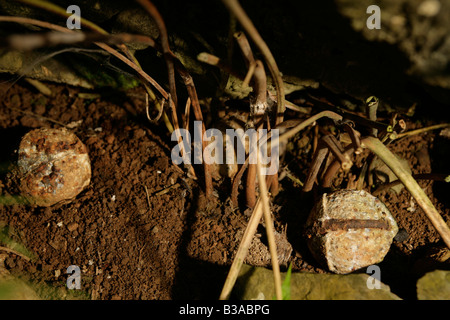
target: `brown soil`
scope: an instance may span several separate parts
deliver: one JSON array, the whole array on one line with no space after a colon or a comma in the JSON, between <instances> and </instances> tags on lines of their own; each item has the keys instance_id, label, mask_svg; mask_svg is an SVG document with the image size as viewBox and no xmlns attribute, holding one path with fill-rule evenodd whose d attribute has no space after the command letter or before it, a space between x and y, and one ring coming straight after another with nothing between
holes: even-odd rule
<instances>
[{"instance_id":1,"label":"brown soil","mask_svg":"<svg viewBox=\"0 0 450 320\"><path fill-rule=\"evenodd\" d=\"M163 126L150 125L146 119L142 89L136 89L124 94L104 95L100 98L88 100L76 97L80 89L62 85L47 84L55 94L52 98L47 98L25 83L20 82L11 87L4 81L0 86L0 108L1 161L8 169L1 173L0 190L3 195L15 195L17 191L11 172L21 135L34 128L46 126L59 127L52 120L66 124L81 120L81 124L73 130L88 148L92 166L92 182L72 203L48 208L35 208L20 204L0 204L0 223L10 227L10 236L27 247L35 255L35 259L29 262L13 254L8 256L4 264L13 274L29 280L34 284L45 283L64 291L67 267L78 264L82 271L82 289L91 299L214 299L218 297L251 211L231 208L227 186L217 186L215 199L205 201L201 183L188 178L181 169L173 165L170 160L171 142ZM380 197L390 208L405 236L394 243L390 252L381 266L382 281L390 285L393 292L404 298L415 298L415 281L428 270L440 268L450 269L449 263L439 263L439 250L444 247L439 235L406 190L397 195L391 191L382 193ZM302 224L311 205L309 197L300 198L301 188L285 177L281 182L281 192L274 201L274 208L277 232L285 233L294 250L289 258L294 271L327 272L319 267L307 250L302 235ZM402 139L392 144L390 148L408 161L413 173L444 172L441 162L443 146L448 148L449 142L434 132ZM419 181L446 221L450 221L450 211L443 187L439 183L431 181ZM307 147L299 142L297 151L286 157L290 168L303 182L312 151L304 152ZM248 261L256 265L271 266L264 243L264 229L257 230L261 240L253 246ZM419 126L411 122L410 127Z\"/></svg>"}]
</instances>

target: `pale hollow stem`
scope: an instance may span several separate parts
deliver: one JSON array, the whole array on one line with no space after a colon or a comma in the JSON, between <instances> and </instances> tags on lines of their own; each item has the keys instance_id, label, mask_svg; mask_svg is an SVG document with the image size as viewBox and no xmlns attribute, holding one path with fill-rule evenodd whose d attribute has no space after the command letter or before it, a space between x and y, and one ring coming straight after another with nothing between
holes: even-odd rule
<instances>
[{"instance_id":1,"label":"pale hollow stem","mask_svg":"<svg viewBox=\"0 0 450 320\"><path fill-rule=\"evenodd\" d=\"M267 106L267 80L262 61L258 60L255 62L255 66L253 75L254 87L254 91L256 98L255 105L260 106L264 106L262 110L258 110L256 116L261 116L265 114Z\"/></svg>"},{"instance_id":2,"label":"pale hollow stem","mask_svg":"<svg viewBox=\"0 0 450 320\"><path fill-rule=\"evenodd\" d=\"M262 201L260 197L256 203L251 217L248 223L242 239L239 245L238 250L231 266L223 287L222 291L219 298L221 300L227 300L231 293L238 276L243 263L245 259L252 241L254 234L255 234L260 221L263 214L263 210Z\"/></svg>"},{"instance_id":3,"label":"pale hollow stem","mask_svg":"<svg viewBox=\"0 0 450 320\"><path fill-rule=\"evenodd\" d=\"M276 124L281 123L283 119L285 108L284 84L277 64L269 48L260 35L253 23L237 0L221 0L229 10L233 14L261 52L267 64L276 87L277 95L277 117Z\"/></svg>"},{"instance_id":4,"label":"pale hollow stem","mask_svg":"<svg viewBox=\"0 0 450 320\"><path fill-rule=\"evenodd\" d=\"M348 124L344 124L344 128L350 137L350 138L355 150L355 153L358 154L362 152L362 150L360 142L360 136L359 132L354 129Z\"/></svg>"},{"instance_id":5,"label":"pale hollow stem","mask_svg":"<svg viewBox=\"0 0 450 320\"><path fill-rule=\"evenodd\" d=\"M340 162L343 169L346 170L350 169L352 163L348 154L346 154L342 147L337 140L333 135L327 135L322 138L322 141L328 148L332 153Z\"/></svg>"},{"instance_id":6,"label":"pale hollow stem","mask_svg":"<svg viewBox=\"0 0 450 320\"><path fill-rule=\"evenodd\" d=\"M173 54L170 49L167 31L164 20L154 4L148 0L136 0L148 13L156 24L159 31L162 51L164 59L165 59L168 72L169 91L172 96L172 100L176 108L178 105L178 100L176 91L175 74L175 70L173 58Z\"/></svg>"},{"instance_id":7,"label":"pale hollow stem","mask_svg":"<svg viewBox=\"0 0 450 320\"><path fill-rule=\"evenodd\" d=\"M0 246L0 251L4 251L7 252L12 253L26 260L26 261L30 261L31 259L25 255L17 251L6 247Z\"/></svg>"},{"instance_id":8,"label":"pale hollow stem","mask_svg":"<svg viewBox=\"0 0 450 320\"><path fill-rule=\"evenodd\" d=\"M378 99L374 99L376 100L368 103L367 102L366 109L366 114L369 119L373 121L376 121L377 119L377 113L378 103L379 105ZM371 128L371 132L372 136L377 137L378 133L378 132L377 128Z\"/></svg>"},{"instance_id":9,"label":"pale hollow stem","mask_svg":"<svg viewBox=\"0 0 450 320\"><path fill-rule=\"evenodd\" d=\"M261 174L262 168L260 161L260 152L258 151L257 169L257 173L259 185L260 197L262 199L263 211L265 222L266 232L269 246L269 250L271 258L272 268L274 279L275 292L277 300L282 300L282 293L281 278L276 245L275 239L274 232L273 220L272 220L267 186L266 181L262 173Z\"/></svg>"},{"instance_id":10,"label":"pale hollow stem","mask_svg":"<svg viewBox=\"0 0 450 320\"><path fill-rule=\"evenodd\" d=\"M311 191L319 171L322 164L325 158L329 151L327 147L323 145L321 145L316 151L315 155L314 155L308 175L303 187L303 192L307 192Z\"/></svg>"},{"instance_id":11,"label":"pale hollow stem","mask_svg":"<svg viewBox=\"0 0 450 320\"><path fill-rule=\"evenodd\" d=\"M19 0L20 2L28 4L45 10L59 15L64 17L68 17L72 14L67 12L66 11L66 10L52 3L46 1L40 0ZM80 17L80 22L85 26L91 29L92 30L102 34L107 34L108 32L94 23L82 17Z\"/></svg>"},{"instance_id":12,"label":"pale hollow stem","mask_svg":"<svg viewBox=\"0 0 450 320\"><path fill-rule=\"evenodd\" d=\"M362 146L368 148L380 158L393 172L405 186L423 210L446 244L450 249L450 230L448 226L423 190L409 172L405 170L399 161L395 156L379 139L372 137L367 137L362 140Z\"/></svg>"},{"instance_id":13,"label":"pale hollow stem","mask_svg":"<svg viewBox=\"0 0 450 320\"><path fill-rule=\"evenodd\" d=\"M439 129L450 127L450 123L445 123L443 124L439 124L427 127L409 131L401 133L398 134L396 138L397 139L399 139L408 136L419 134L429 131Z\"/></svg>"},{"instance_id":14,"label":"pale hollow stem","mask_svg":"<svg viewBox=\"0 0 450 320\"><path fill-rule=\"evenodd\" d=\"M289 139L302 130L308 126L313 124L314 122L323 117L327 117L332 119L336 121L338 121L342 120L342 116L334 112L330 111L323 111L313 116L312 116L298 125L292 129L279 136L278 143L286 142ZM267 146L270 147L270 145Z\"/></svg>"},{"instance_id":15,"label":"pale hollow stem","mask_svg":"<svg viewBox=\"0 0 450 320\"><path fill-rule=\"evenodd\" d=\"M248 69L253 62L254 65L255 61L254 56L247 38L243 32L235 32L234 36L240 48L244 58L244 59Z\"/></svg>"},{"instance_id":16,"label":"pale hollow stem","mask_svg":"<svg viewBox=\"0 0 450 320\"><path fill-rule=\"evenodd\" d=\"M327 188L331 187L333 179L336 173L342 165L338 158L335 158L327 168L323 176L322 183L323 188ZM344 152L348 157L354 152L354 147L352 146L348 146Z\"/></svg>"},{"instance_id":17,"label":"pale hollow stem","mask_svg":"<svg viewBox=\"0 0 450 320\"><path fill-rule=\"evenodd\" d=\"M249 164L248 167L247 172L246 189L245 187L246 199L246 203L247 207L252 208L254 208L256 203L256 181L257 169L256 164Z\"/></svg>"},{"instance_id":18,"label":"pale hollow stem","mask_svg":"<svg viewBox=\"0 0 450 320\"><path fill-rule=\"evenodd\" d=\"M233 261L223 287L219 299L222 300L226 300L229 298L247 254L253 238L264 213L264 206L262 197L260 196L257 201L241 241L238 248L236 255ZM279 267L278 269L278 275L275 275L276 271L274 269L274 279L277 278L276 282L280 284L276 285L279 289L275 289L279 292L281 292L281 275L279 275ZM266 192L266 196L268 187L272 184L273 177L269 177L267 184L264 184ZM275 249L275 245L270 245L272 242L268 234L269 250ZM275 260L278 264L278 258L275 252L276 259L272 258L273 250L271 256L272 264ZM266 227L267 233L270 230ZM277 298L281 296L278 293ZM273 234L273 228L272 230L272 236Z\"/></svg>"},{"instance_id":19,"label":"pale hollow stem","mask_svg":"<svg viewBox=\"0 0 450 320\"><path fill-rule=\"evenodd\" d=\"M118 47L125 52L126 56L123 55L108 45L102 42L93 42L98 46L109 53L113 55L132 68L146 81L156 88L165 99L168 99L168 94L155 80L142 70L137 60L124 44L119 44ZM68 33L75 33L75 31L53 24L47 22L34 19L19 17L9 17L1 16L0 21L7 21L21 23L26 23L61 32ZM53 12L66 16L65 11L58 7L51 4L51 8L47 7L45 2L28 1L26 3L35 5L42 4L42 8L47 10ZM93 23L85 19L81 18L82 24L87 27L102 34L107 35L106 31L97 26ZM150 97L155 103L158 110L162 107L157 100L155 95L148 85L145 82L144 85ZM174 130L172 125L165 112L163 115L163 119L170 133ZM141 41L154 46L153 40L147 37L141 37ZM58 10L53 11L54 7Z\"/></svg>"},{"instance_id":20,"label":"pale hollow stem","mask_svg":"<svg viewBox=\"0 0 450 320\"><path fill-rule=\"evenodd\" d=\"M416 180L422 180L441 181L446 181L446 178L450 176L446 174L425 173L421 174L416 174L412 177ZM385 191L398 185L402 183L400 180L395 180L382 185L379 188L372 192L373 195L376 196L380 193Z\"/></svg>"}]
</instances>

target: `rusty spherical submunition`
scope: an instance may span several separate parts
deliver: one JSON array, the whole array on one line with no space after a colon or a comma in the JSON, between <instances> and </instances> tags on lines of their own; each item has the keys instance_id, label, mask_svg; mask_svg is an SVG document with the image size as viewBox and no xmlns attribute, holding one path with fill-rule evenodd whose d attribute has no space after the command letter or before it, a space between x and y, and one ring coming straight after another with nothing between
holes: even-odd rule
<instances>
[{"instance_id":1,"label":"rusty spherical submunition","mask_svg":"<svg viewBox=\"0 0 450 320\"><path fill-rule=\"evenodd\" d=\"M91 168L86 146L82 143L76 135L64 128L60 129L40 128L28 132L22 139L19 147L18 158L18 164L20 175L20 187L23 197L27 199L29 203L39 206L48 207L60 202L67 202L75 197L90 183L91 173Z\"/></svg>"},{"instance_id":2,"label":"rusty spherical submunition","mask_svg":"<svg viewBox=\"0 0 450 320\"><path fill-rule=\"evenodd\" d=\"M341 190L330 194L324 194L312 210L306 224L306 233L308 240L308 246L317 260L327 266L330 271L341 274L349 273L358 269L381 262L389 250L394 237L398 231L396 222L387 208L380 200L363 190Z\"/></svg>"}]
</instances>

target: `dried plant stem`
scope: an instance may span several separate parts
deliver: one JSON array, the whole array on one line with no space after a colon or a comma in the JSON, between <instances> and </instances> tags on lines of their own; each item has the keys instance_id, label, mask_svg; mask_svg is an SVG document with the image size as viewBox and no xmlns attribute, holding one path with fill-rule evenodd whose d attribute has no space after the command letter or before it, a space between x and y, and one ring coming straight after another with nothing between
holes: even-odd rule
<instances>
[{"instance_id":1,"label":"dried plant stem","mask_svg":"<svg viewBox=\"0 0 450 320\"><path fill-rule=\"evenodd\" d=\"M274 279L275 290L276 298L281 301L282 295L281 278L279 266L278 257L274 233L273 221L272 220L267 186L266 181L264 177L261 172L262 170L261 164L259 159L260 157L260 153L258 150L258 158L256 166L257 166L257 173L259 185L260 197L262 200L263 211L268 242L269 246L269 250L271 258L272 268Z\"/></svg>"},{"instance_id":2,"label":"dried plant stem","mask_svg":"<svg viewBox=\"0 0 450 320\"><path fill-rule=\"evenodd\" d=\"M343 125L344 128L347 132L350 137L350 138L355 150L355 154L359 154L362 152L362 148L360 144L360 133L347 123Z\"/></svg>"},{"instance_id":3,"label":"dried plant stem","mask_svg":"<svg viewBox=\"0 0 450 320\"><path fill-rule=\"evenodd\" d=\"M422 173L424 174L416 174L411 176L416 180L425 180L442 181L446 181L446 180L450 175L444 174L426 173ZM391 182L382 185L372 192L373 195L376 196L380 193L396 186L402 183L403 182L397 179Z\"/></svg>"},{"instance_id":4,"label":"dried plant stem","mask_svg":"<svg viewBox=\"0 0 450 320\"><path fill-rule=\"evenodd\" d=\"M214 66L218 68L222 71L229 74L238 79L242 81L245 79L242 76L232 69L230 65L224 62L220 58L209 53L203 52L197 56L197 60L204 63Z\"/></svg>"},{"instance_id":5,"label":"dried plant stem","mask_svg":"<svg viewBox=\"0 0 450 320\"><path fill-rule=\"evenodd\" d=\"M231 198L232 203L234 207L237 207L238 205L238 200L237 198L238 194L239 182L240 182L243 175L243 174L247 168L249 163L249 158L248 156L245 162L241 167L238 172L234 177L232 185Z\"/></svg>"},{"instance_id":6,"label":"dried plant stem","mask_svg":"<svg viewBox=\"0 0 450 320\"><path fill-rule=\"evenodd\" d=\"M325 158L329 151L327 147L325 145L321 144L320 145L316 151L312 160L310 170L309 168L308 175L304 184L303 189L304 192L308 192L312 190L315 181L321 166Z\"/></svg>"},{"instance_id":7,"label":"dried plant stem","mask_svg":"<svg viewBox=\"0 0 450 320\"><path fill-rule=\"evenodd\" d=\"M119 46L126 51L128 57L132 57L133 59L128 58L121 54L116 50L104 43L100 42L93 42L98 46L109 53L113 55L133 69L138 73L140 77L157 89L160 94L166 99L168 99L168 93L152 78L142 70L137 61L125 45ZM24 24L30 24L57 31L67 33L75 33L75 31L47 22L34 19L19 17L9 17L1 16L0 21L21 23ZM159 111L161 107L158 102L155 95L151 89L144 83L147 91L150 97L155 103ZM166 114L164 112L163 117L164 121L170 133L174 130ZM95 24L88 22L92 29L97 30L98 28L93 27ZM152 41L148 41L148 44L152 45ZM66 12L63 16L67 16ZM82 22L87 20L82 19Z\"/></svg>"},{"instance_id":8,"label":"dried plant stem","mask_svg":"<svg viewBox=\"0 0 450 320\"><path fill-rule=\"evenodd\" d=\"M67 33L73 32L75 32L71 30L64 27L47 22L39 20L29 18L21 17L0 16L0 22L12 22L24 24L29 24L49 29Z\"/></svg>"},{"instance_id":9,"label":"dried plant stem","mask_svg":"<svg viewBox=\"0 0 450 320\"><path fill-rule=\"evenodd\" d=\"M310 95L308 95L314 103L307 103L310 105L320 109L327 110L331 110L343 116L344 120L345 118L370 129L375 128L380 131L387 132L392 132L390 125L376 121L371 120L353 113L346 111L341 108L334 105L328 102Z\"/></svg>"},{"instance_id":10,"label":"dried plant stem","mask_svg":"<svg viewBox=\"0 0 450 320\"><path fill-rule=\"evenodd\" d=\"M44 47L48 47L60 45L64 45L84 43L102 42L115 45L119 45L125 43L141 43L149 45L152 47L156 46L154 40L146 36L122 33L124 34L100 34L96 32L87 33L85 32L46 32L48 33L28 34L14 34L0 40L0 44L3 46L8 46L14 49L27 51ZM12 22L14 18L24 18L20 17L0 17L2 21L8 21Z\"/></svg>"},{"instance_id":11,"label":"dried plant stem","mask_svg":"<svg viewBox=\"0 0 450 320\"><path fill-rule=\"evenodd\" d=\"M370 96L366 101L366 114L369 119L373 121L377 121L377 112L379 101L375 96ZM371 135L377 138L378 132L379 131L375 128L371 128Z\"/></svg>"},{"instance_id":12,"label":"dried plant stem","mask_svg":"<svg viewBox=\"0 0 450 320\"><path fill-rule=\"evenodd\" d=\"M186 103L185 107L184 120L184 128L187 130L189 130L189 123L190 113L191 105L191 101L190 97L188 97Z\"/></svg>"},{"instance_id":13,"label":"dried plant stem","mask_svg":"<svg viewBox=\"0 0 450 320\"><path fill-rule=\"evenodd\" d=\"M148 95L147 93L145 97L146 105L146 113L147 117L150 122L157 123L161 117L163 113L164 109L164 97L162 100L160 104L159 105L159 110L158 114L155 119L151 119L149 112Z\"/></svg>"},{"instance_id":14,"label":"dried plant stem","mask_svg":"<svg viewBox=\"0 0 450 320\"><path fill-rule=\"evenodd\" d=\"M299 132L319 119L323 117L327 117L332 119L336 121L338 121L342 120L342 116L334 112L330 111L323 111L313 116L312 116L298 125L292 129L279 136L278 143L280 144L283 142L285 142Z\"/></svg>"},{"instance_id":15,"label":"dried plant stem","mask_svg":"<svg viewBox=\"0 0 450 320\"><path fill-rule=\"evenodd\" d=\"M256 66L256 62L250 45L247 38L243 32L235 32L234 36L239 46L248 70L246 75L243 81L242 85L244 88L248 86L252 78L255 71Z\"/></svg>"},{"instance_id":16,"label":"dried plant stem","mask_svg":"<svg viewBox=\"0 0 450 320\"><path fill-rule=\"evenodd\" d=\"M242 239L239 245L238 250L231 266L219 298L220 300L224 300L228 299L230 295L235 283L242 265L246 257L249 248L260 221L263 214L262 200L259 198L255 206L251 217L248 223Z\"/></svg>"},{"instance_id":17,"label":"dried plant stem","mask_svg":"<svg viewBox=\"0 0 450 320\"><path fill-rule=\"evenodd\" d=\"M394 173L405 186L412 195L428 217L431 222L441 236L446 245L450 248L450 229L430 200L422 189L414 179L403 167L395 156L379 139L372 137L367 137L362 140L362 146L368 148L380 158Z\"/></svg>"},{"instance_id":18,"label":"dried plant stem","mask_svg":"<svg viewBox=\"0 0 450 320\"><path fill-rule=\"evenodd\" d=\"M223 287L222 291L219 298L220 300L224 300L228 299L234 286L240 270L244 261L246 257L253 238L263 215L263 206L261 196L257 201L241 241L239 245L238 250L231 266ZM268 180L267 187L270 187L272 180Z\"/></svg>"},{"instance_id":19,"label":"dried plant stem","mask_svg":"<svg viewBox=\"0 0 450 320\"><path fill-rule=\"evenodd\" d=\"M28 4L45 10L59 15L64 17L68 17L72 14L71 13L67 13L66 10L52 3L46 1L40 0L19 0L20 2ZM94 31L99 32L97 33L107 34L107 31L97 25L82 17L80 17L80 22L85 26Z\"/></svg>"},{"instance_id":20,"label":"dried plant stem","mask_svg":"<svg viewBox=\"0 0 450 320\"><path fill-rule=\"evenodd\" d=\"M17 251L6 247L0 246L0 251L3 251L15 254L15 255L19 256L27 261L30 261L31 259L23 254Z\"/></svg>"},{"instance_id":21,"label":"dried plant stem","mask_svg":"<svg viewBox=\"0 0 450 320\"><path fill-rule=\"evenodd\" d=\"M335 158L328 167L325 172L323 176L322 183L323 188L327 188L331 187L332 182L333 178L340 167L341 169L341 163L339 159ZM354 148L353 146L348 146L343 153L349 156L353 153L355 149Z\"/></svg>"},{"instance_id":22,"label":"dried plant stem","mask_svg":"<svg viewBox=\"0 0 450 320\"><path fill-rule=\"evenodd\" d=\"M175 66L183 81L187 89L194 115L194 116L197 121L201 121L202 125L202 152L204 156L209 156L208 153L203 152L208 143L203 138L203 137L206 130L200 105L195 87L194 81L190 75L181 63L177 60L175 60ZM213 190L211 170L209 165L210 161L204 159L203 164L204 168L205 182L205 193L207 198L211 197Z\"/></svg>"},{"instance_id":23,"label":"dried plant stem","mask_svg":"<svg viewBox=\"0 0 450 320\"><path fill-rule=\"evenodd\" d=\"M159 30L163 55L167 66L168 72L169 90L176 108L178 104L177 98L175 79L175 71L173 59L173 54L170 49L167 31L164 21L161 15L157 9L151 1L147 0L137 0L138 3L148 12L155 22Z\"/></svg>"},{"instance_id":24,"label":"dried plant stem","mask_svg":"<svg viewBox=\"0 0 450 320\"><path fill-rule=\"evenodd\" d=\"M401 133L400 132L397 136L397 140L398 139L408 136L419 134L433 130L446 128L449 127L450 127L450 123L442 123L444 124L439 124L427 127L409 131Z\"/></svg>"},{"instance_id":25,"label":"dried plant stem","mask_svg":"<svg viewBox=\"0 0 450 320\"><path fill-rule=\"evenodd\" d=\"M243 32L235 32L234 36L241 50L241 52L243 56L246 63L247 68L249 68L251 63L255 63L255 59L249 43L247 38Z\"/></svg>"},{"instance_id":26,"label":"dried plant stem","mask_svg":"<svg viewBox=\"0 0 450 320\"><path fill-rule=\"evenodd\" d=\"M257 173L256 164L252 163L251 162L248 166L247 174L245 191L246 197L246 206L253 209L256 203L256 177Z\"/></svg>"},{"instance_id":27,"label":"dried plant stem","mask_svg":"<svg viewBox=\"0 0 450 320\"><path fill-rule=\"evenodd\" d=\"M345 151L337 140L333 135L327 135L322 138L322 141L326 146L332 153L340 162L343 169L346 170L350 169L352 165L349 155L345 153Z\"/></svg>"},{"instance_id":28,"label":"dried plant stem","mask_svg":"<svg viewBox=\"0 0 450 320\"><path fill-rule=\"evenodd\" d=\"M237 0L222 0L225 5L236 18L250 37L261 52L268 66L275 84L277 95L277 113L276 124L282 123L285 109L284 87L281 75L276 62L268 46L262 38L254 25Z\"/></svg>"},{"instance_id":29,"label":"dried plant stem","mask_svg":"<svg viewBox=\"0 0 450 320\"><path fill-rule=\"evenodd\" d=\"M240 45L243 51L246 56L250 55L249 64L253 61L255 66L253 77L253 85L255 96L254 100L250 104L250 112L252 116L254 126L261 129L263 125L262 120L265 114L267 107L267 94L266 77L263 64L260 60L254 61L252 55L251 51L245 53L245 45ZM255 163L249 163L248 168L246 186L246 199L248 207L253 208L256 202L256 186L257 172ZM259 151L257 150L254 150L258 156ZM245 37L240 37L241 39L245 39ZM249 46L247 50L250 50ZM251 157L250 153L248 157Z\"/></svg>"}]
</instances>

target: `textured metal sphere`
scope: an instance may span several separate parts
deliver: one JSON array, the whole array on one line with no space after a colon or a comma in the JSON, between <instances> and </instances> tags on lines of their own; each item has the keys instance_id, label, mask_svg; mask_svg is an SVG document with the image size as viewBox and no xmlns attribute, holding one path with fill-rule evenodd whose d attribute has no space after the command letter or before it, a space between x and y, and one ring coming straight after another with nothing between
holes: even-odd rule
<instances>
[{"instance_id":1,"label":"textured metal sphere","mask_svg":"<svg viewBox=\"0 0 450 320\"><path fill-rule=\"evenodd\" d=\"M20 173L20 187L22 195L32 204L46 207L51 206L57 203L68 202L78 195L85 187L89 185L91 176L91 168L86 146L80 140L76 135L64 128L60 129L42 128L29 131L22 139L19 147L18 158L18 165Z\"/></svg>"},{"instance_id":2,"label":"textured metal sphere","mask_svg":"<svg viewBox=\"0 0 450 320\"><path fill-rule=\"evenodd\" d=\"M316 259L326 265L330 271L341 274L349 273L358 269L381 262L389 250L394 237L398 231L396 222L387 208L379 199L362 190L341 190L330 194L324 194L312 210L306 224L306 232L308 239L308 246Z\"/></svg>"}]
</instances>

